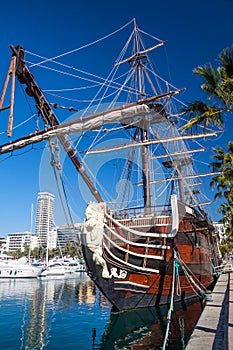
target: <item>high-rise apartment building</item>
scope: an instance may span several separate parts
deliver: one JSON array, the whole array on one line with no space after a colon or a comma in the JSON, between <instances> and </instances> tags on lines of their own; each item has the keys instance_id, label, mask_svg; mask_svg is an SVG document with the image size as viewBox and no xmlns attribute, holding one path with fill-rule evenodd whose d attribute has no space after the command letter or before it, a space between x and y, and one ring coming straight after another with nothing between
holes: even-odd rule
<instances>
[{"instance_id":1,"label":"high-rise apartment building","mask_svg":"<svg viewBox=\"0 0 233 350\"><path fill-rule=\"evenodd\" d=\"M52 232L54 224L53 225L54 217L54 195L50 193L46 192L39 192L38 195L37 204L36 219L35 232L38 236L40 245L41 244L47 244L47 238L50 237L50 232Z\"/></svg>"}]
</instances>

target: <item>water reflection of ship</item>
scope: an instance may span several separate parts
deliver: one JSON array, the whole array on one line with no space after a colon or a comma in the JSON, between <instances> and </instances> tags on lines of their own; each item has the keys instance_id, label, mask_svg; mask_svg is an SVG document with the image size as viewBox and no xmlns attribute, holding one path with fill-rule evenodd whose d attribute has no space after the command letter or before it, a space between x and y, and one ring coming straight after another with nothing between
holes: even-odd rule
<instances>
[{"instance_id":1,"label":"water reflection of ship","mask_svg":"<svg viewBox=\"0 0 233 350\"><path fill-rule=\"evenodd\" d=\"M96 298L96 288L93 282L90 279L85 282L87 283L83 283L78 286L78 288L76 288L76 294L78 298L79 303L82 304L92 304L95 302Z\"/></svg>"},{"instance_id":2,"label":"water reflection of ship","mask_svg":"<svg viewBox=\"0 0 233 350\"><path fill-rule=\"evenodd\" d=\"M90 279L84 283L80 284L76 289L76 296L77 294L79 304L94 304L96 301L96 297L97 295L96 290L96 286L92 280ZM98 294L98 302L101 308L110 308L110 304L109 302L104 295L100 292Z\"/></svg>"},{"instance_id":3,"label":"water reflection of ship","mask_svg":"<svg viewBox=\"0 0 233 350\"><path fill-rule=\"evenodd\" d=\"M166 318L168 306L155 307L132 310L115 314L111 314L105 333L102 336L101 344L95 344L95 332L93 332L93 349L99 349L103 350L114 349L146 350L147 349L161 349L166 329ZM184 349L204 306L201 300L195 298L184 303L176 303L174 307L174 312L171 321L168 349Z\"/></svg>"}]
</instances>

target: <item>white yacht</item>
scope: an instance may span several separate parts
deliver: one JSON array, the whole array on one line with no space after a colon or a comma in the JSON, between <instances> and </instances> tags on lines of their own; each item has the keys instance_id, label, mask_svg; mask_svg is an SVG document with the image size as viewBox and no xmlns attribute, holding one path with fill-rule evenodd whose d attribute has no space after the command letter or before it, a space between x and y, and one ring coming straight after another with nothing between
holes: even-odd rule
<instances>
[{"instance_id":1,"label":"white yacht","mask_svg":"<svg viewBox=\"0 0 233 350\"><path fill-rule=\"evenodd\" d=\"M42 270L38 275L39 278L54 277L60 277L65 276L66 270L65 266L62 264L58 262L49 265Z\"/></svg>"},{"instance_id":2,"label":"white yacht","mask_svg":"<svg viewBox=\"0 0 233 350\"><path fill-rule=\"evenodd\" d=\"M64 266L66 270L66 273L83 272L85 271L85 267L83 261L81 259L77 259L68 257L69 258L65 257L59 260Z\"/></svg>"},{"instance_id":3,"label":"white yacht","mask_svg":"<svg viewBox=\"0 0 233 350\"><path fill-rule=\"evenodd\" d=\"M48 277L65 276L66 274L70 274L78 272L85 272L85 267L83 261L80 259L76 259L68 257L69 258L65 257L61 258L55 258L54 260L50 260L47 266L41 272L38 277L43 277L41 278Z\"/></svg>"},{"instance_id":4,"label":"white yacht","mask_svg":"<svg viewBox=\"0 0 233 350\"><path fill-rule=\"evenodd\" d=\"M37 266L32 263L28 262L29 261L25 258L21 258L16 260L11 259L5 260L0 261L0 278L36 278L40 273L42 269L40 266Z\"/></svg>"}]
</instances>

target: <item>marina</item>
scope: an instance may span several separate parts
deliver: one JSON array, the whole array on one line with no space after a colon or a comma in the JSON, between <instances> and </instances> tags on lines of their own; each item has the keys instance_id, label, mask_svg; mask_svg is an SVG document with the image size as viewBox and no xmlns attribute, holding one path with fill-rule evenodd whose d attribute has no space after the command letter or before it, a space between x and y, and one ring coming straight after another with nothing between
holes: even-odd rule
<instances>
[{"instance_id":1,"label":"marina","mask_svg":"<svg viewBox=\"0 0 233 350\"><path fill-rule=\"evenodd\" d=\"M92 281L84 272L46 280L36 279L2 279L0 285L0 348L13 350L22 349L36 350L40 349L49 350L54 348L59 349L70 349L94 350L125 349L162 349L166 331L168 306L161 306L131 310L123 312L114 313L110 304L106 299L95 287ZM166 349L171 350L195 350L199 348L204 350L215 349L227 350L231 349L233 332L232 327L232 308L233 296L232 291L233 273L226 273L221 275L213 291L211 301L203 302L199 297L182 303L175 303L172 315L169 336Z\"/></svg>"},{"instance_id":2,"label":"marina","mask_svg":"<svg viewBox=\"0 0 233 350\"><path fill-rule=\"evenodd\" d=\"M205 296L215 283L215 272L220 263L220 253L218 247L218 236L205 208L210 202L199 178L213 176L216 172L197 172L194 165L196 154L205 150L200 144L201 140L217 136L216 130L204 130L200 127L196 127L196 132L188 131L182 132L185 123L184 113L181 109L181 102L177 98L183 91L167 81L154 70L151 55L165 45L164 41L150 35L151 45L146 48L144 40L149 36L137 24L137 19L133 19L132 34L128 37L126 46L122 48L119 56L114 59L113 69L109 75L107 88L104 80L97 88L96 97L84 110L75 112L70 122L60 122L60 118L55 114L56 105L49 102L27 63L26 50L21 46L9 45L12 53L1 97L0 110L5 112L9 108L8 136L12 137L13 106L15 101L15 83L17 82L34 105L39 119L35 130L0 146L0 155L18 152L22 149L46 141L50 152L50 164L53 168L54 180L59 191L63 209L69 214L69 220L73 222L63 178L64 169L60 161L61 147L79 178L81 191L87 191L90 199L86 201L82 196L75 196L75 202L81 202L85 208L83 221L81 226L80 241L87 272L97 287L113 306L116 311L120 311L168 304L172 310L173 303L190 299L197 295ZM52 225L53 221L48 211L42 216L47 218L46 227L38 233L38 243L48 245L53 235ZM58 265L50 266L39 275L43 277L66 273ZM10 105L4 106L10 75L12 79ZM42 193L43 198L53 203L55 195ZM99 101L103 101L107 93L110 97L107 103L99 103L98 95L102 96ZM95 167L101 157L102 166L97 173ZM114 176L106 176L112 169L114 164Z\"/></svg>"},{"instance_id":3,"label":"marina","mask_svg":"<svg viewBox=\"0 0 233 350\"><path fill-rule=\"evenodd\" d=\"M90 350L152 350L230 350L233 346L233 270L230 253L226 245L229 228L224 222L213 222L210 216L216 196L205 186L223 172L215 165L210 172L209 155L212 151L210 140L221 138L217 123L207 127L197 124L194 129L185 128L190 115L183 101L184 87L176 87L168 77L161 75L166 61L160 52L167 42L144 31L134 19L109 35L81 47L90 50L93 44L110 47L105 41L109 37L114 48L114 35L126 28L130 30L117 54L109 51L109 63L102 77L93 73L97 61L93 60L90 73L78 66L80 60L74 59L71 65L58 63L60 56L51 59L35 53L20 44L10 44L8 68L0 97L0 110L3 122L1 135L0 154L4 161L16 163L25 152L31 165L35 160L34 155L40 153L39 173L41 190L38 194L35 226L31 209L30 232L12 232L7 238L7 243L2 240L2 253L10 258L0 262L0 348L12 350L67 350L71 349ZM55 200L59 202L62 225L55 225ZM40 75L41 68L48 70L48 75ZM75 74L79 81L78 85L72 80ZM65 74L64 84L59 78ZM221 252L218 243L222 238ZM20 258L24 254L29 258ZM121 41L115 40L117 46Z\"/></svg>"},{"instance_id":4,"label":"marina","mask_svg":"<svg viewBox=\"0 0 233 350\"><path fill-rule=\"evenodd\" d=\"M88 276L84 273L78 273L75 277L59 278L46 280L30 279L1 280L0 287L0 348L12 350L25 349L35 350L40 349L64 349L101 350L117 349L122 350L123 348L160 349L162 345L166 326L166 320L167 306L135 310L115 314L111 312L111 305L99 292ZM203 303L195 299L186 304L176 303L171 323L171 334L168 345L168 349L184 349L184 345L189 337L199 316L203 309Z\"/></svg>"},{"instance_id":5,"label":"marina","mask_svg":"<svg viewBox=\"0 0 233 350\"><path fill-rule=\"evenodd\" d=\"M74 278L59 278L43 281L36 279L1 280L0 287L0 305L1 310L0 317L0 348L13 350L24 349L75 349L92 349L92 331L95 326L97 331L96 340L100 343L100 336L109 315L109 309L100 299L88 277L85 274L81 273Z\"/></svg>"}]
</instances>

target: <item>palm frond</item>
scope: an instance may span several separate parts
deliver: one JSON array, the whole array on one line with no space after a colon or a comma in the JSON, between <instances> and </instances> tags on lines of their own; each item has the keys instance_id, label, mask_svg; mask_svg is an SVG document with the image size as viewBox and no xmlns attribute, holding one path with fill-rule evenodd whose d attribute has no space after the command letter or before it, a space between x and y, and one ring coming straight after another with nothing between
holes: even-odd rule
<instances>
[{"instance_id":1,"label":"palm frond","mask_svg":"<svg viewBox=\"0 0 233 350\"><path fill-rule=\"evenodd\" d=\"M213 101L214 105L210 105L201 101L196 101L188 105L182 112L185 112L190 120L187 123L183 128L184 131L203 124L204 128L210 125L221 127L224 125L223 120L223 113L233 113L233 47L224 49L219 55L219 61L220 65L215 69L210 63L203 66L199 66L193 70L194 73L199 75L204 79L204 83L201 85L201 89L207 93L209 100Z\"/></svg>"},{"instance_id":2,"label":"palm frond","mask_svg":"<svg viewBox=\"0 0 233 350\"><path fill-rule=\"evenodd\" d=\"M220 63L223 69L224 77L233 77L233 46L229 47L231 48L226 48L220 53L219 58Z\"/></svg>"},{"instance_id":3,"label":"palm frond","mask_svg":"<svg viewBox=\"0 0 233 350\"><path fill-rule=\"evenodd\" d=\"M214 93L215 90L219 83L221 77L220 76L217 70L216 72L215 70L211 64L207 64L203 66L199 66L193 70L194 73L199 75L203 77L205 81L206 82L202 85L202 89L210 93Z\"/></svg>"},{"instance_id":4,"label":"palm frond","mask_svg":"<svg viewBox=\"0 0 233 350\"><path fill-rule=\"evenodd\" d=\"M219 127L223 126L223 121L220 109L214 106L211 106L202 102L203 101L196 101L194 102L189 104L182 112L186 112L188 117L191 118L187 123L187 124L182 127L183 131L185 131L199 125L203 124L204 130L207 126L211 125L215 125Z\"/></svg>"}]
</instances>

